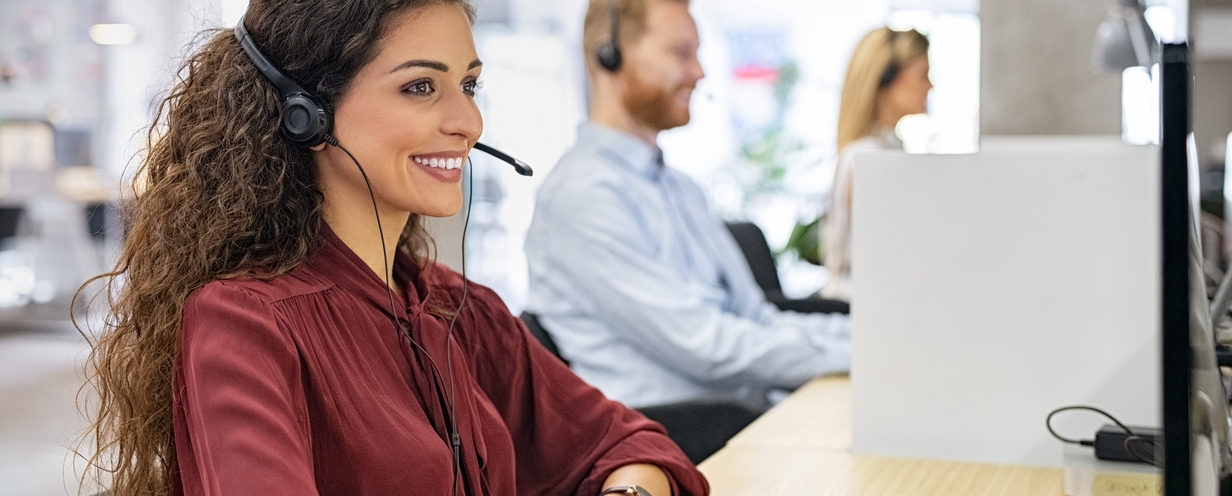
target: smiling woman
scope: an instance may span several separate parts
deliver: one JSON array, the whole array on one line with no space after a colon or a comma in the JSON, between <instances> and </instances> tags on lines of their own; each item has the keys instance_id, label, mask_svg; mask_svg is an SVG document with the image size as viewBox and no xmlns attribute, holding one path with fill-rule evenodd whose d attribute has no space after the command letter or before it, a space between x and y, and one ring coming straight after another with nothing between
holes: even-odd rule
<instances>
[{"instance_id":1,"label":"smiling woman","mask_svg":"<svg viewBox=\"0 0 1232 496\"><path fill-rule=\"evenodd\" d=\"M114 297L107 326L92 351L91 377L98 394L90 472L121 495L334 494L595 494L624 485L623 494L706 494L706 482L658 426L586 385L537 343L494 293L431 261L419 218L451 215L460 209L462 168L483 127L474 99L482 67L471 39L471 8L463 0L254 1L239 25L243 32L221 31L187 61L149 134L149 149L142 161L140 193L129 209L130 232L115 270L104 276ZM305 141L294 131L303 123L305 105L321 118L318 139Z\"/></svg>"}]
</instances>

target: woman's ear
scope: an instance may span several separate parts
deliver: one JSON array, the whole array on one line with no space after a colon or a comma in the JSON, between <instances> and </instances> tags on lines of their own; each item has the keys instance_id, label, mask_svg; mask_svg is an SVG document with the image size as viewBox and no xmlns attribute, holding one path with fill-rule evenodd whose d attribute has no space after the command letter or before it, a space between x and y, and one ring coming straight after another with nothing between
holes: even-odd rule
<instances>
[{"instance_id":1,"label":"woman's ear","mask_svg":"<svg viewBox=\"0 0 1232 496\"><path fill-rule=\"evenodd\" d=\"M325 143L321 143L314 146L310 147L310 150L317 152L324 150L327 144Z\"/></svg>"}]
</instances>

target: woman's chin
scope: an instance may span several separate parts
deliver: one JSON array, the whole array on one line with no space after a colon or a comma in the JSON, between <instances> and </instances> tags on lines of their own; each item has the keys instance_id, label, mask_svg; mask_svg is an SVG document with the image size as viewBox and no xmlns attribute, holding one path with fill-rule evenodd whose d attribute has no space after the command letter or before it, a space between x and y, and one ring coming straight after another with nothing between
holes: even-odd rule
<instances>
[{"instance_id":1,"label":"woman's chin","mask_svg":"<svg viewBox=\"0 0 1232 496\"><path fill-rule=\"evenodd\" d=\"M442 218L454 216L461 210L462 206L461 197L455 202L442 202L438 204L426 206L413 213L420 215L429 217Z\"/></svg>"}]
</instances>

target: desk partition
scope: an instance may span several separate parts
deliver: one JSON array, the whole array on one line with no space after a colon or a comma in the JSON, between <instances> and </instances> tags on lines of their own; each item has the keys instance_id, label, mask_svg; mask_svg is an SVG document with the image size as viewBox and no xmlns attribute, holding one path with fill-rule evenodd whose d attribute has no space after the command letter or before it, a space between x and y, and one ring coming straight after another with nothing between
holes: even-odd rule
<instances>
[{"instance_id":1,"label":"desk partition","mask_svg":"<svg viewBox=\"0 0 1232 496\"><path fill-rule=\"evenodd\" d=\"M872 152L856 156L854 181L853 280L852 450L854 454L1041 466L1061 466L1061 446L1044 428L1045 415L1058 406L1077 404L1097 405L1131 424L1159 425L1159 309L1158 147L1123 145L1110 138L1045 138L987 139L981 152L969 155L910 155L893 152ZM1075 437L1089 438L1104 419L1075 414L1057 417L1055 427Z\"/></svg>"}]
</instances>

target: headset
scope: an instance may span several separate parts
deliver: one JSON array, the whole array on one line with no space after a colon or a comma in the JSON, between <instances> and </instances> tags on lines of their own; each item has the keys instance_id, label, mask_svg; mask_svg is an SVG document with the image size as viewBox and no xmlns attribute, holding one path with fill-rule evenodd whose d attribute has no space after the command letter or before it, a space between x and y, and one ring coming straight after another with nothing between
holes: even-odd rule
<instances>
[{"instance_id":1,"label":"headset","mask_svg":"<svg viewBox=\"0 0 1232 496\"><path fill-rule=\"evenodd\" d=\"M306 147L311 147L331 141L333 124L332 114L323 102L279 71L257 47L248 32L241 17L234 30L234 34L244 51L258 69L276 88L280 95L282 112L281 127L284 135L294 144ZM485 144L475 143L474 148L486 153L512 166L518 174L525 176L533 176L533 170L528 164ZM616 51L617 65L619 65L619 52Z\"/></svg>"},{"instance_id":2,"label":"headset","mask_svg":"<svg viewBox=\"0 0 1232 496\"><path fill-rule=\"evenodd\" d=\"M610 36L608 41L600 45L596 50L596 57L600 66L609 72L616 72L621 68L623 59L621 51L619 47L619 13L617 7L616 0L609 0L609 8L608 8L610 28Z\"/></svg>"},{"instance_id":3,"label":"headset","mask_svg":"<svg viewBox=\"0 0 1232 496\"><path fill-rule=\"evenodd\" d=\"M320 101L292 80L283 75L263 54L256 46L244 25L242 18L235 27L235 36L248 56L259 70L279 91L282 104L282 130L285 136L296 145L307 147L313 147L325 142L332 132L332 115Z\"/></svg>"},{"instance_id":4,"label":"headset","mask_svg":"<svg viewBox=\"0 0 1232 496\"><path fill-rule=\"evenodd\" d=\"M241 17L234 30L234 34L244 51L258 69L279 91L282 109L281 128L284 135L293 143L300 146L311 147L326 143L342 150L354 161L364 179L372 200L374 211L379 216L376 200L366 173L355 157L332 136L333 121L331 111L316 97L279 71L257 47L249 34ZM454 479L452 490L457 493L457 477L461 469L460 455L462 447L455 414L456 399L450 349L452 330L459 314L467 301L469 282L466 278L465 255L462 261L463 289L458 308L449 322L446 338L446 352L449 390L445 402L441 405L447 418L448 443L451 447ZM412 337L410 331L398 317L388 279L389 262L387 257L384 263L386 268L386 286L393 323L398 332L404 332L411 344L427 358L435 377L433 383L435 388L442 375L431 355ZM473 147L515 167L515 171L524 176L530 176L534 173L529 165L488 145L476 142ZM386 256L383 229L378 220L377 225L382 245L382 253ZM462 243L465 254L466 228L464 224ZM465 223L469 225L469 201ZM470 184L473 190L473 179Z\"/></svg>"},{"instance_id":5,"label":"headset","mask_svg":"<svg viewBox=\"0 0 1232 496\"><path fill-rule=\"evenodd\" d=\"M894 51L894 46L896 41L900 34L900 31L890 29L886 41L891 54L891 60L879 78L878 89L884 89L891 85L900 73L902 68L899 60L897 60L897 56Z\"/></svg>"}]
</instances>

